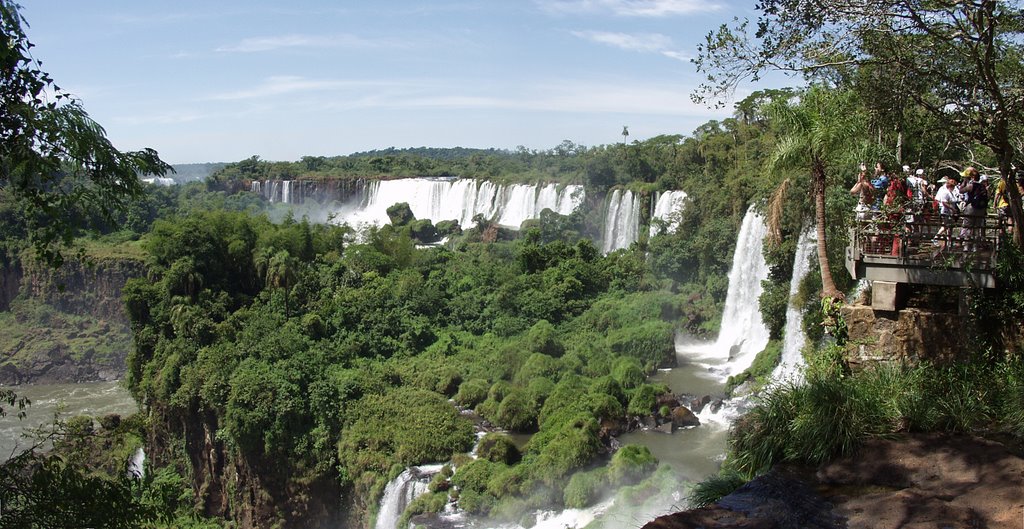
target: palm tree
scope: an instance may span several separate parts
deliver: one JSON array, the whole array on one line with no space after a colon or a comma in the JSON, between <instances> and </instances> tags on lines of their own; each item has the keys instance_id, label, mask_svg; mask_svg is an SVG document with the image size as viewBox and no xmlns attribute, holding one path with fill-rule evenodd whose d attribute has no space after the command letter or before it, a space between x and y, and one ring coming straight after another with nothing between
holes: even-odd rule
<instances>
[{"instance_id":1,"label":"palm tree","mask_svg":"<svg viewBox=\"0 0 1024 529\"><path fill-rule=\"evenodd\" d=\"M289 317L289 294L290 288L294 286L297 278L296 272L298 265L297 259L293 257L285 250L281 250L275 254L269 261L266 272L266 281L267 285L277 288L283 288L285 296L285 305L286 317Z\"/></svg>"},{"instance_id":2,"label":"palm tree","mask_svg":"<svg viewBox=\"0 0 1024 529\"><path fill-rule=\"evenodd\" d=\"M844 298L835 285L827 258L825 195L828 171L836 162L854 151L852 147L861 141L865 121L859 116L853 93L814 86L790 100L777 100L767 106L767 113L781 130L776 148L769 158L768 165L769 171L790 167L797 167L808 170L815 208L815 216L817 235L817 253L822 283L822 297Z\"/></svg>"}]
</instances>

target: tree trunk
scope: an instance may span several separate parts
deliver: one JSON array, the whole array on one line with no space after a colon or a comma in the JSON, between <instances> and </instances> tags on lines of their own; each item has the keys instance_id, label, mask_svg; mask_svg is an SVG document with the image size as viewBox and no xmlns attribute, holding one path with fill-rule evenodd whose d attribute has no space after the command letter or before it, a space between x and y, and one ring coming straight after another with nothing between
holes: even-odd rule
<instances>
[{"instance_id":1,"label":"tree trunk","mask_svg":"<svg viewBox=\"0 0 1024 529\"><path fill-rule=\"evenodd\" d=\"M822 296L843 299L843 295L836 287L832 276L827 256L825 198L826 180L825 167L821 160L814 160L812 166L812 182L815 207L815 212L817 236L817 253L822 284Z\"/></svg>"}]
</instances>

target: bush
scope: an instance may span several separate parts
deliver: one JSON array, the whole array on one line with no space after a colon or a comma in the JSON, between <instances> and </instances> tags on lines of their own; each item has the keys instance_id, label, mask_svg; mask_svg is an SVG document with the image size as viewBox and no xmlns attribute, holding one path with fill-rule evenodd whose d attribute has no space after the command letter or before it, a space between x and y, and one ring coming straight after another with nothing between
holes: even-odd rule
<instances>
[{"instance_id":1,"label":"bush","mask_svg":"<svg viewBox=\"0 0 1024 529\"><path fill-rule=\"evenodd\" d=\"M530 431L536 428L537 409L533 400L525 389L517 388L507 395L501 403L494 418L495 422L501 427L512 431L523 432Z\"/></svg>"},{"instance_id":2,"label":"bush","mask_svg":"<svg viewBox=\"0 0 1024 529\"><path fill-rule=\"evenodd\" d=\"M674 331L670 323L658 320L646 322L640 325L627 327L610 332L608 336L608 342L613 352L637 359L640 365L673 365L675 358Z\"/></svg>"},{"instance_id":3,"label":"bush","mask_svg":"<svg viewBox=\"0 0 1024 529\"><path fill-rule=\"evenodd\" d=\"M518 462L521 457L520 451L515 445L509 436L501 433L489 433L482 438L477 447L477 453L479 457L493 462L502 463L510 465Z\"/></svg>"},{"instance_id":4,"label":"bush","mask_svg":"<svg viewBox=\"0 0 1024 529\"><path fill-rule=\"evenodd\" d=\"M628 403L626 396L617 380L611 376L604 376L596 379L591 383L589 391L594 394L606 394L616 399L620 404L624 405Z\"/></svg>"},{"instance_id":5,"label":"bush","mask_svg":"<svg viewBox=\"0 0 1024 529\"><path fill-rule=\"evenodd\" d=\"M460 497L466 491L485 492L487 487L488 478L497 470L502 466L486 459L476 459L456 469L451 479L452 484L456 486L460 489Z\"/></svg>"},{"instance_id":6,"label":"bush","mask_svg":"<svg viewBox=\"0 0 1024 529\"><path fill-rule=\"evenodd\" d=\"M619 486L636 484L657 468L658 461L644 445L624 445L614 455L608 468L608 474L609 482Z\"/></svg>"},{"instance_id":7,"label":"bush","mask_svg":"<svg viewBox=\"0 0 1024 529\"><path fill-rule=\"evenodd\" d=\"M560 357L564 352L564 348L557 336L554 326L546 320L542 319L532 326L527 335L527 344L529 351L546 355L552 357Z\"/></svg>"},{"instance_id":8,"label":"bush","mask_svg":"<svg viewBox=\"0 0 1024 529\"><path fill-rule=\"evenodd\" d=\"M643 384L646 378L640 363L636 358L619 358L613 367L612 376L622 388L627 389L635 388Z\"/></svg>"},{"instance_id":9,"label":"bush","mask_svg":"<svg viewBox=\"0 0 1024 529\"><path fill-rule=\"evenodd\" d=\"M645 416L651 414L655 409L657 402L657 392L655 386L648 384L644 384L634 391L627 408L627 413L632 416Z\"/></svg>"},{"instance_id":10,"label":"bush","mask_svg":"<svg viewBox=\"0 0 1024 529\"><path fill-rule=\"evenodd\" d=\"M533 379L538 378L557 379L560 372L559 360L545 354L539 353L532 353L527 359L517 373L515 379L518 384L526 384Z\"/></svg>"},{"instance_id":11,"label":"bush","mask_svg":"<svg viewBox=\"0 0 1024 529\"><path fill-rule=\"evenodd\" d=\"M688 500L693 508L699 508L708 506L718 501L743 485L747 482L740 474L734 471L726 471L717 475L711 476L701 482L696 484L688 496Z\"/></svg>"},{"instance_id":12,"label":"bush","mask_svg":"<svg viewBox=\"0 0 1024 529\"><path fill-rule=\"evenodd\" d=\"M599 499L602 490L606 485L606 479L607 471L603 468L593 470L584 472L578 472L573 475L564 491L563 498L565 507L579 509L584 508L592 504Z\"/></svg>"},{"instance_id":13,"label":"bush","mask_svg":"<svg viewBox=\"0 0 1024 529\"><path fill-rule=\"evenodd\" d=\"M490 385L486 380L480 379L466 380L460 385L457 393L453 399L457 404L466 408L472 408L486 399Z\"/></svg>"},{"instance_id":14,"label":"bush","mask_svg":"<svg viewBox=\"0 0 1024 529\"><path fill-rule=\"evenodd\" d=\"M595 418L602 420L608 419L612 420L624 418L625 414L625 409L616 399L609 395L592 393L587 396L587 400L589 409Z\"/></svg>"}]
</instances>

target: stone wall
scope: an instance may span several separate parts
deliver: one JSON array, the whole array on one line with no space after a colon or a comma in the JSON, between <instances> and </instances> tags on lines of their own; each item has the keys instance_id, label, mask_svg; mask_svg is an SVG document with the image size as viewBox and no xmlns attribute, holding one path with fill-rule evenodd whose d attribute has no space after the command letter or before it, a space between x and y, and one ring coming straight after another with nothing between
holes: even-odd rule
<instances>
[{"instance_id":1,"label":"stone wall","mask_svg":"<svg viewBox=\"0 0 1024 529\"><path fill-rule=\"evenodd\" d=\"M883 362L896 363L917 363L923 361L938 363L947 363L961 357L965 349L965 334L962 328L962 320L958 313L932 311L915 308L909 308L894 312L873 310L870 305L848 305L840 309L848 327L849 338L846 349L846 358L852 368L857 369L867 364Z\"/></svg>"}]
</instances>

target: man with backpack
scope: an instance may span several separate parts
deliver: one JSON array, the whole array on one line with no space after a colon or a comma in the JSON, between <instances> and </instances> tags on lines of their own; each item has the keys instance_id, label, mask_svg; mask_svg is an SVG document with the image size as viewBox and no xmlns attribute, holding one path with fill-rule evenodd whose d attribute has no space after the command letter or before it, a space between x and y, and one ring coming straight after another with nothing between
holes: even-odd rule
<instances>
[{"instance_id":1,"label":"man with backpack","mask_svg":"<svg viewBox=\"0 0 1024 529\"><path fill-rule=\"evenodd\" d=\"M959 190L964 197L965 206L963 212L963 228L960 235L964 240L964 251L977 251L984 240L984 230L989 198L988 190L984 181L980 179L980 174L976 168L969 167L963 171L964 181Z\"/></svg>"}]
</instances>

